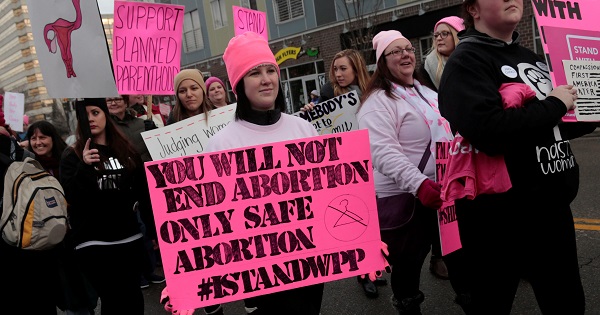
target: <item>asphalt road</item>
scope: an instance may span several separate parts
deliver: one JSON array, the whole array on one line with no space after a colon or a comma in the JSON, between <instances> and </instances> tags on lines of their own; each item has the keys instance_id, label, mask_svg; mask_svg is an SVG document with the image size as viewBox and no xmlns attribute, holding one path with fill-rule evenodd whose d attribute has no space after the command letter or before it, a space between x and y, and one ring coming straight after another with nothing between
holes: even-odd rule
<instances>
[{"instance_id":1,"label":"asphalt road","mask_svg":"<svg viewBox=\"0 0 600 315\"><path fill-rule=\"evenodd\" d=\"M600 196L599 192L600 166L600 160L597 156L600 152L600 131L572 141L572 146L581 168L581 174L579 195L572 205L574 216L576 220L579 260L583 285L586 295L587 314L600 314L600 265ZM351 278L326 284L321 315L397 314L390 303L391 290L389 286L379 287L380 296L375 299L367 299L355 279ZM426 294L426 299L422 306L422 314L462 314L461 309L453 302L454 296L449 281L439 280L429 273L427 260L422 272L422 291ZM527 282L522 281L515 298L512 314L541 314L538 307L531 289ZM158 302L160 293L165 284L158 284L144 290L146 314L167 314ZM225 315L244 315L245 311L242 302L233 302L225 305ZM545 257L540 257L540 263L544 263ZM205 314L199 310L194 314Z\"/></svg>"}]
</instances>

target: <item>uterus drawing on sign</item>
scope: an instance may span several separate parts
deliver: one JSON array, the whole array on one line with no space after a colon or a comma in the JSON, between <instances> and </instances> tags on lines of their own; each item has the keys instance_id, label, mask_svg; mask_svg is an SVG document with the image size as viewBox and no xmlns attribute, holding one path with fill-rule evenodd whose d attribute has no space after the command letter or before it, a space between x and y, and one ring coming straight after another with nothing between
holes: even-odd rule
<instances>
[{"instance_id":1,"label":"uterus drawing on sign","mask_svg":"<svg viewBox=\"0 0 600 315\"><path fill-rule=\"evenodd\" d=\"M71 51L71 33L81 27L82 22L82 18L80 4L80 0L72 0L76 15L75 20L71 22L59 17L55 22L46 24L44 28L44 39L51 53L55 54L57 49L57 44L60 49L61 56L66 68L66 74L67 78L76 77L76 74L73 68L73 57Z\"/></svg>"}]
</instances>

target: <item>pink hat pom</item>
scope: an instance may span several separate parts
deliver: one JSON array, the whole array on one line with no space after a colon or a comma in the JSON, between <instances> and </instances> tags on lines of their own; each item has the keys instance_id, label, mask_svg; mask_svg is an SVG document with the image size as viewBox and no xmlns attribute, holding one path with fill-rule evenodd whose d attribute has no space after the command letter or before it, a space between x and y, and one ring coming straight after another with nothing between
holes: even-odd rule
<instances>
[{"instance_id":1,"label":"pink hat pom","mask_svg":"<svg viewBox=\"0 0 600 315\"><path fill-rule=\"evenodd\" d=\"M450 16L444 18L440 20L435 24L434 31L435 31L440 23L444 23L447 24L453 28L458 32L459 32L465 29L464 22L465 21L461 18L456 16Z\"/></svg>"}]
</instances>

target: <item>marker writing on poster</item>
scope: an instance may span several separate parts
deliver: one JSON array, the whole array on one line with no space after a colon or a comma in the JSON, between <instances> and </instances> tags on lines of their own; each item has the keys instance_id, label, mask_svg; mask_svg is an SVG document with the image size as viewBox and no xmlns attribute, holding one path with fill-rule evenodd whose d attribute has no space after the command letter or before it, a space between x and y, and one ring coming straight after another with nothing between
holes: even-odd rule
<instances>
[{"instance_id":1,"label":"marker writing on poster","mask_svg":"<svg viewBox=\"0 0 600 315\"><path fill-rule=\"evenodd\" d=\"M363 261L366 257L364 249L359 248L329 253L290 260L285 262L263 267L204 278L198 286L197 294L201 301L210 299L211 295L214 299L218 299L236 294L241 291L247 293L268 289L279 286L304 281L310 278L326 277L333 274L355 271L359 269L359 262Z\"/></svg>"},{"instance_id":2,"label":"marker writing on poster","mask_svg":"<svg viewBox=\"0 0 600 315\"><path fill-rule=\"evenodd\" d=\"M534 7L537 11L538 15L548 17L549 14L553 18L557 18L557 14L560 19L567 19L567 13L569 19L573 19L582 20L579 2L564 1L554 0L533 0Z\"/></svg>"}]
</instances>

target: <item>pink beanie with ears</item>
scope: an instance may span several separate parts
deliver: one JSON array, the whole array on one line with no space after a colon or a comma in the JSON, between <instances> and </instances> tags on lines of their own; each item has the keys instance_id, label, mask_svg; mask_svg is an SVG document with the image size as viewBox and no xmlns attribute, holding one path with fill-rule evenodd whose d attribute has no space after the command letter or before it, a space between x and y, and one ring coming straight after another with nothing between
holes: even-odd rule
<instances>
[{"instance_id":1,"label":"pink beanie with ears","mask_svg":"<svg viewBox=\"0 0 600 315\"><path fill-rule=\"evenodd\" d=\"M393 30L389 30L387 31L382 31L375 35L372 41L373 45L373 49L376 50L376 63L382 55L386 48L394 41L398 39L404 39L408 40L399 31Z\"/></svg>"},{"instance_id":2,"label":"pink beanie with ears","mask_svg":"<svg viewBox=\"0 0 600 315\"><path fill-rule=\"evenodd\" d=\"M439 24L443 23L447 24L453 28L458 32L459 32L465 29L464 22L465 21L461 18L456 16L450 16L442 19L437 22L434 27L434 31L436 30Z\"/></svg>"},{"instance_id":3,"label":"pink beanie with ears","mask_svg":"<svg viewBox=\"0 0 600 315\"><path fill-rule=\"evenodd\" d=\"M232 38L229 42L227 47L223 55L223 59L225 63L229 79L232 85L232 89L235 94L237 85L242 78L252 69L260 65L266 64L270 64L276 67L279 75L279 67L268 43L263 37L253 32L246 32Z\"/></svg>"}]
</instances>

